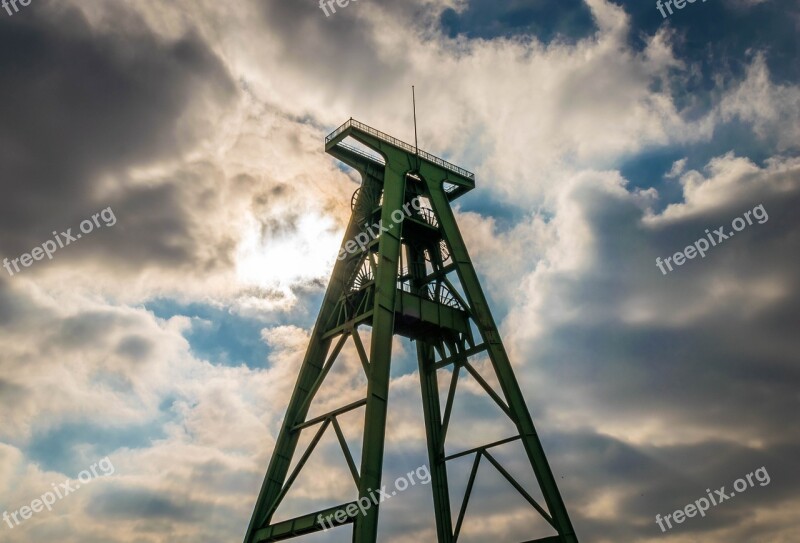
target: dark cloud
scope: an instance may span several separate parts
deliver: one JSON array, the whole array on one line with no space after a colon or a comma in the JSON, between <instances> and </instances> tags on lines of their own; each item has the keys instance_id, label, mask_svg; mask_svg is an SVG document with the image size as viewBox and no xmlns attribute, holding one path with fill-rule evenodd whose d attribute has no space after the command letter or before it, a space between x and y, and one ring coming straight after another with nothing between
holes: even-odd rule
<instances>
[{"instance_id":1,"label":"dark cloud","mask_svg":"<svg viewBox=\"0 0 800 543\"><path fill-rule=\"evenodd\" d=\"M17 405L28 396L28 391L24 386L8 381L4 379L0 379L0 402L4 405L4 409L10 409Z\"/></svg>"},{"instance_id":2,"label":"dark cloud","mask_svg":"<svg viewBox=\"0 0 800 543\"><path fill-rule=\"evenodd\" d=\"M79 314L61 319L59 323L59 330L51 336L52 341L62 348L72 348L79 349L97 340L105 337L115 330L118 324L110 313L103 311L92 312L88 311Z\"/></svg>"},{"instance_id":3,"label":"dark cloud","mask_svg":"<svg viewBox=\"0 0 800 543\"><path fill-rule=\"evenodd\" d=\"M566 501L572 506L571 514L579 535L585 538L603 537L609 540L639 541L662 534L655 522L656 514L665 515L707 496L706 489L715 490L725 486L727 492L732 490L734 482L764 467L770 480L761 475L763 486L754 476L754 485L745 492L709 509L705 518L697 517L675 527L670 533L711 538L714 531L734 528L738 532L735 541L748 542L754 540L742 528L755 525L768 532L776 528L756 518L757 509L775 507L792 496L800 481L792 463L797 453L797 445L777 444L769 450L754 448L730 441L710 440L697 444L654 446L650 445L633 445L609 436L586 431L570 433L546 431L543 439ZM586 515L581 512L609 499L613 499L613 509L622 512L621 516L605 515Z\"/></svg>"},{"instance_id":4,"label":"dark cloud","mask_svg":"<svg viewBox=\"0 0 800 543\"><path fill-rule=\"evenodd\" d=\"M270 32L279 39L280 57L285 64L285 69L292 71L300 69L308 76L315 76L319 82L319 88L331 96L367 93L373 96L392 91L410 66L410 60L404 55L389 57L382 55L376 41L379 37L374 27L370 26L359 12L364 6L355 1L326 18L315 2L294 2L272 1L262 3L265 23ZM388 15L398 26L412 23L419 9L414 2L384 2L384 7L393 13ZM295 39L300 35L304 36L302 40Z\"/></svg>"},{"instance_id":5,"label":"dark cloud","mask_svg":"<svg viewBox=\"0 0 800 543\"><path fill-rule=\"evenodd\" d=\"M153 351L153 343L145 337L138 335L131 335L122 339L117 346L116 353L126 357L134 361L139 361L147 358Z\"/></svg>"},{"instance_id":6,"label":"dark cloud","mask_svg":"<svg viewBox=\"0 0 800 543\"><path fill-rule=\"evenodd\" d=\"M118 519L144 521L165 520L181 523L197 522L208 515L209 510L213 508L211 504L190 500L179 502L175 499L153 490L142 488L116 486L94 495L87 508L89 514L103 517L109 520Z\"/></svg>"},{"instance_id":7,"label":"dark cloud","mask_svg":"<svg viewBox=\"0 0 800 543\"><path fill-rule=\"evenodd\" d=\"M0 17L0 86L5 90L0 105L0 162L3 166L0 191L7 196L0 200L0 252L14 257L52 237L51 230L77 229L78 222L110 205L127 220L128 227L119 227L105 247L125 247L125 260L183 260L190 249L188 217L174 186L131 186L112 197L98 198L98 178L110 174L124 181L127 168L173 157L190 149L197 139L190 122L197 100L227 101L235 90L225 67L198 36L190 33L175 41L165 41L147 32L145 22L121 7L113 11L119 23L112 34L91 27L79 10L42 1L12 17ZM159 233L148 241L144 231ZM95 242L107 232L94 232Z\"/></svg>"},{"instance_id":8,"label":"dark cloud","mask_svg":"<svg viewBox=\"0 0 800 543\"><path fill-rule=\"evenodd\" d=\"M8 333L16 329L23 329L38 321L41 314L30 302L30 299L15 290L10 282L12 279L7 276L0 278L0 326L0 335L4 332Z\"/></svg>"}]
</instances>

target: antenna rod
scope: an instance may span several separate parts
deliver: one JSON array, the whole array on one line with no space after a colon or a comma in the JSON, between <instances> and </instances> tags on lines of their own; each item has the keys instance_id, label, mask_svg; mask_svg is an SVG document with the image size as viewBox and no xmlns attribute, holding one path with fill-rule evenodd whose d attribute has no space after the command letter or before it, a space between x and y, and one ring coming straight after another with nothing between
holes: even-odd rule
<instances>
[{"instance_id":1,"label":"antenna rod","mask_svg":"<svg viewBox=\"0 0 800 543\"><path fill-rule=\"evenodd\" d=\"M415 92L413 84L412 87L412 97L414 117L415 146L416 152L417 157L419 154L417 135L417 126L416 115L415 96Z\"/></svg>"}]
</instances>

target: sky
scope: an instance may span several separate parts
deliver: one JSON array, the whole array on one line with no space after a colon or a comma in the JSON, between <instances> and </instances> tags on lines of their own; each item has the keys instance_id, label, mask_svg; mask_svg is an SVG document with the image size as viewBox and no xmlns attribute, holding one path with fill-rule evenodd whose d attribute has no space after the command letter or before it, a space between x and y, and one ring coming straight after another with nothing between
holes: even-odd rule
<instances>
[{"instance_id":1,"label":"sky","mask_svg":"<svg viewBox=\"0 0 800 543\"><path fill-rule=\"evenodd\" d=\"M689 3L665 18L651 0L356 0L328 15L312 0L33 1L0 10L0 256L9 265L0 271L0 509L18 517L0 520L0 542L90 543L232 542L243 539L346 225L359 176L324 152L324 136L351 117L409 142L414 140L410 87L415 86L420 147L476 173L476 189L454 202L456 216L580 540L599 543L797 543L800 529L800 337L800 214L800 5L794 0L712 0ZM394 344L384 477L388 483L428 462L414 345L398 337ZM539 528L529 506L495 473L481 471L460 542L529 540ZM276 518L319 509L352 495L350 476L334 437L309 459L313 469L297 480ZM417 483L381 506L380 540L389 543L436 540L430 487ZM453 409L454 447L507 431L491 403L466 376ZM355 352L346 351L315 400L312 414L360 397L364 384ZM662 530L656 520L754 473L761 478L705 513ZM79 477L82 484L44 509L20 517L21 508ZM498 451L521 480L533 483L517 448ZM460 503L470 462L450 470L454 502ZM311 543L350 541L346 527L304 538ZM358 416L341 422L349 442L358 443Z\"/></svg>"}]
</instances>

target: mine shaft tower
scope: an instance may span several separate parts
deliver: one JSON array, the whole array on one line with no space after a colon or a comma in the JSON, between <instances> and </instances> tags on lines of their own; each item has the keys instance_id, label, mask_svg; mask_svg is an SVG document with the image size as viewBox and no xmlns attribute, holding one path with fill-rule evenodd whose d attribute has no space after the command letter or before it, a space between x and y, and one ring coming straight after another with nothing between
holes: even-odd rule
<instances>
[{"instance_id":1,"label":"mine shaft tower","mask_svg":"<svg viewBox=\"0 0 800 543\"><path fill-rule=\"evenodd\" d=\"M491 464L550 525L552 534L529 543L578 543L576 536L454 216L450 203L476 186L474 174L350 118L325 138L325 151L359 172L363 182L352 198L352 214L344 238L343 246L374 223L393 226L336 262L245 539L245 543L266 543L299 537L323 530L320 517L334 518L334 526L352 525L353 543L373 543L377 540L379 505L340 520L357 500L276 523L272 517L325 431L335 432L353 477L358 499L381 487L393 335L398 334L416 342L438 543L457 543L478 468ZM446 456L445 442L459 374L468 371L516 427L516 436ZM367 397L321 416L307 420L310 404L347 341L353 341L367 378ZM494 457L491 448L517 440L521 441L545 502L541 505ZM452 516L447 470L448 461L468 455L475 457L457 518ZM356 466L336 417L364 407L364 427L360 470ZM476 355L488 356L503 394L496 392L468 360ZM318 428L309 446L289 474L302 429ZM440 369L452 370L447 399L442 412L437 375ZM368 354L358 332L361 326L370 326L372 335ZM349 137L373 152L367 152L342 141ZM398 212L407 216L400 223L392 219ZM409 205L416 198L418 209Z\"/></svg>"}]
</instances>

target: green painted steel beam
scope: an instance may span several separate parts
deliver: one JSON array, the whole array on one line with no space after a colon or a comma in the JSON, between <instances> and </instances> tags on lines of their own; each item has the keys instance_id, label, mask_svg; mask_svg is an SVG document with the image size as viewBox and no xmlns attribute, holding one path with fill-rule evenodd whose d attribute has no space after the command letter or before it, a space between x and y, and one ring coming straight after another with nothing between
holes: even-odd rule
<instances>
[{"instance_id":1,"label":"green painted steel beam","mask_svg":"<svg viewBox=\"0 0 800 543\"><path fill-rule=\"evenodd\" d=\"M306 535L348 524L353 523L355 518L346 513L346 508L359 507L355 501L347 503L279 522L255 532L252 543L269 543L289 539ZM340 511L344 512L345 521L336 520L336 514Z\"/></svg>"},{"instance_id":2,"label":"green painted steel beam","mask_svg":"<svg viewBox=\"0 0 800 543\"><path fill-rule=\"evenodd\" d=\"M468 314L462 310L452 307L443 305L415 294L399 290L396 300L395 311L398 316L409 320L408 324L403 326L396 324L394 332L412 339L417 339L431 334L423 331L432 329L434 335L441 335L441 328L462 333L468 333L470 329Z\"/></svg>"},{"instance_id":3,"label":"green painted steel beam","mask_svg":"<svg viewBox=\"0 0 800 543\"><path fill-rule=\"evenodd\" d=\"M438 543L453 543L453 528L452 524L449 487L445 457L445 434L442 422L437 373L434 363L433 346L423 341L417 341L417 351L424 417L426 431L429 468L431 475L431 488L433 496Z\"/></svg>"},{"instance_id":4,"label":"green painted steel beam","mask_svg":"<svg viewBox=\"0 0 800 543\"><path fill-rule=\"evenodd\" d=\"M383 149L386 160L381 217L382 225L389 225L390 230L381 233L378 252L378 265L375 274L375 287L369 369L360 475L359 498L368 497L371 492L381 487L387 411L389 392L390 368L397 288L398 265L401 245L402 223L396 223L391 219L392 211L401 210L405 200L405 180L407 168L404 162L405 154L392 149ZM353 543L373 543L377 540L379 506L375 506L355 521ZM366 137L363 143L374 149L379 142Z\"/></svg>"}]
</instances>

